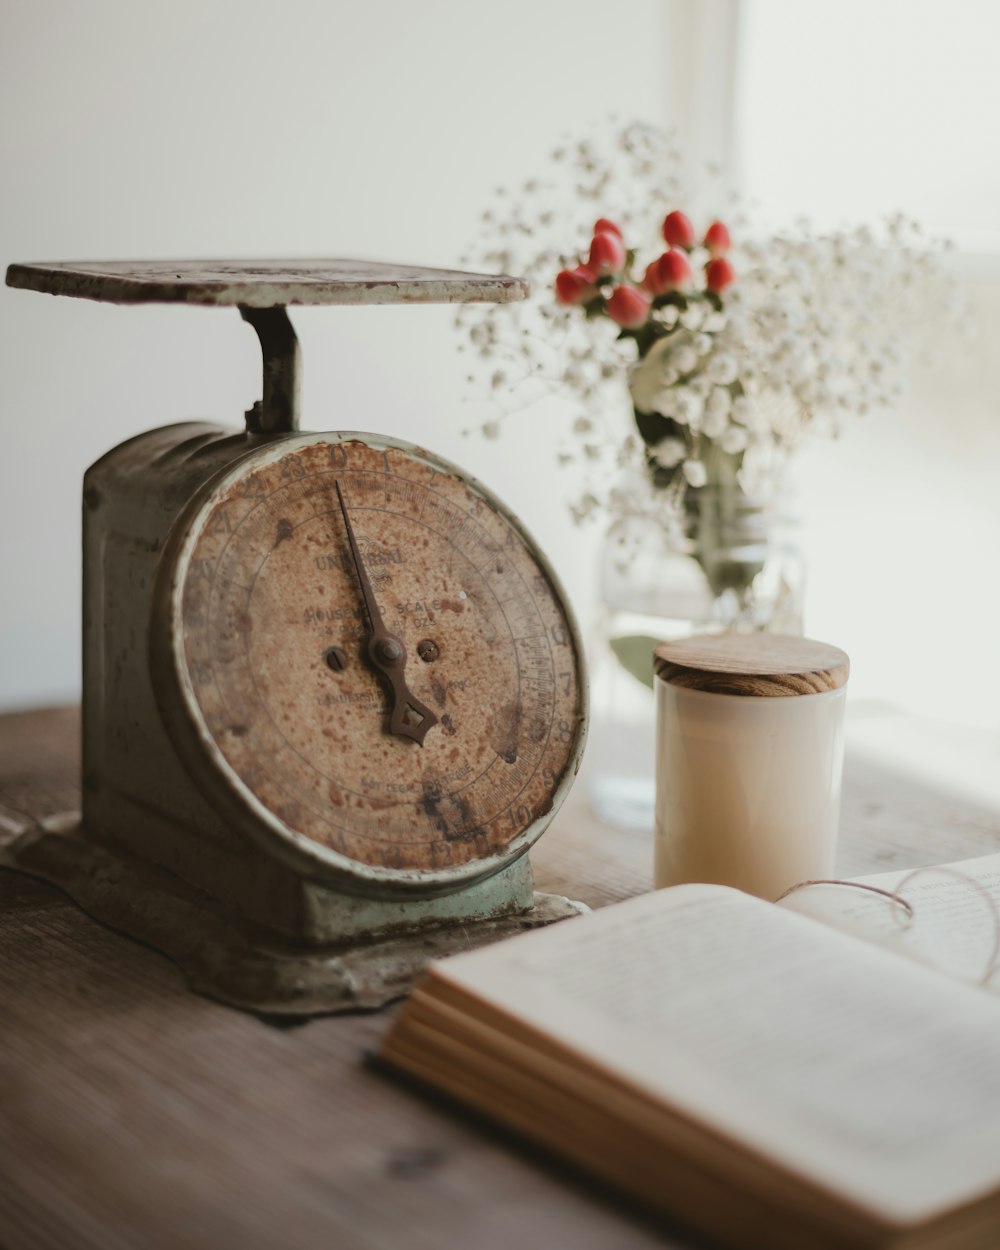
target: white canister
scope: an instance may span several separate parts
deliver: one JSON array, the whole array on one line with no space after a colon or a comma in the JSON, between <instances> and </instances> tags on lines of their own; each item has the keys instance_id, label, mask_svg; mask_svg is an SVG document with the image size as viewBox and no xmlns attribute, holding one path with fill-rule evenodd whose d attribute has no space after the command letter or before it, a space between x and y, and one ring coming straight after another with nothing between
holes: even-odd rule
<instances>
[{"instance_id":1,"label":"white canister","mask_svg":"<svg viewBox=\"0 0 1000 1250\"><path fill-rule=\"evenodd\" d=\"M772 901L799 881L832 877L839 815L848 656L836 647L806 639L776 634L708 636L659 645L655 652L657 703L655 881L657 888L690 882L724 883Z\"/></svg>"}]
</instances>

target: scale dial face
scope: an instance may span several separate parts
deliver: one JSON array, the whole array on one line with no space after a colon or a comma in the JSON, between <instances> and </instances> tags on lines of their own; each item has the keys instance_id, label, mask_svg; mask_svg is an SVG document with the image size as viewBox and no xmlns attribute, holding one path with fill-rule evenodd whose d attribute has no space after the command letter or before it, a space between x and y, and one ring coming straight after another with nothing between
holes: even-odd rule
<instances>
[{"instance_id":1,"label":"scale dial face","mask_svg":"<svg viewBox=\"0 0 1000 1250\"><path fill-rule=\"evenodd\" d=\"M371 435L295 435L260 447L212 482L182 518L160 582L166 678L157 685L161 708L180 753L212 798L221 795L224 815L316 875L351 876L356 882L449 885L489 874L516 857L541 833L573 779L584 737L585 699L580 639L557 580L528 536L496 499L458 470L423 451Z\"/></svg>"}]
</instances>

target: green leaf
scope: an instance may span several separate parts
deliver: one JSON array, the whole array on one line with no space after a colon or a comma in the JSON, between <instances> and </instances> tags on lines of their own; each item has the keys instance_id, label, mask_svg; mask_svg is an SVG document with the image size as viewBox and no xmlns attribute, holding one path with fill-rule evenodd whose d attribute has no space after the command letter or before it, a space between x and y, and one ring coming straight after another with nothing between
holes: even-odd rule
<instances>
[{"instance_id":1,"label":"green leaf","mask_svg":"<svg viewBox=\"0 0 1000 1250\"><path fill-rule=\"evenodd\" d=\"M654 446L668 436L671 432L672 421L658 413L643 413L635 408L634 417L637 429L644 442L649 446Z\"/></svg>"},{"instance_id":2,"label":"green leaf","mask_svg":"<svg viewBox=\"0 0 1000 1250\"><path fill-rule=\"evenodd\" d=\"M650 689L654 689L653 652L660 640L650 636L632 635L610 639L610 648L624 669Z\"/></svg>"},{"instance_id":3,"label":"green leaf","mask_svg":"<svg viewBox=\"0 0 1000 1250\"><path fill-rule=\"evenodd\" d=\"M685 311L689 303L688 297L679 291L671 291L655 297L652 304L653 309L659 309L668 306L672 306L677 307L679 311Z\"/></svg>"},{"instance_id":4,"label":"green leaf","mask_svg":"<svg viewBox=\"0 0 1000 1250\"><path fill-rule=\"evenodd\" d=\"M649 320L635 330L623 332L636 339L639 357L645 357L653 346L658 340L671 334L673 330L669 329L658 322Z\"/></svg>"}]
</instances>

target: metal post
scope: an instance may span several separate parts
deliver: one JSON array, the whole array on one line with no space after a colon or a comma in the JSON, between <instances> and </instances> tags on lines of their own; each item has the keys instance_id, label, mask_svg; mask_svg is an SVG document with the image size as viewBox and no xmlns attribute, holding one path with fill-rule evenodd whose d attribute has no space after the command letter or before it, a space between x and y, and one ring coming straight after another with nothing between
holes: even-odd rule
<instances>
[{"instance_id":1,"label":"metal post","mask_svg":"<svg viewBox=\"0 0 1000 1250\"><path fill-rule=\"evenodd\" d=\"M300 349L294 329L283 305L262 309L239 305L241 317L254 328L260 341L263 358L263 397L246 414L247 432L262 434L275 434L296 431L299 427Z\"/></svg>"}]
</instances>

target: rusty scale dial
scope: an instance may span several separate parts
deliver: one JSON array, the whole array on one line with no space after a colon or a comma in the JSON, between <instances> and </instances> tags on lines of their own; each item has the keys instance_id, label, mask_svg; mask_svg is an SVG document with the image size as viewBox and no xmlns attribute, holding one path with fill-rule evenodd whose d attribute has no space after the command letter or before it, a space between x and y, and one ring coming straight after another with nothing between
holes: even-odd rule
<instances>
[{"instance_id":1,"label":"rusty scale dial","mask_svg":"<svg viewBox=\"0 0 1000 1250\"><path fill-rule=\"evenodd\" d=\"M174 530L154 610L154 670L160 707L177 748L225 813L316 876L352 880L355 889L446 887L497 871L526 849L543 829L572 779L582 746L585 704L579 636L558 582L526 532L493 496L453 466L416 448L374 435L294 435L259 447L207 485Z\"/></svg>"}]
</instances>

